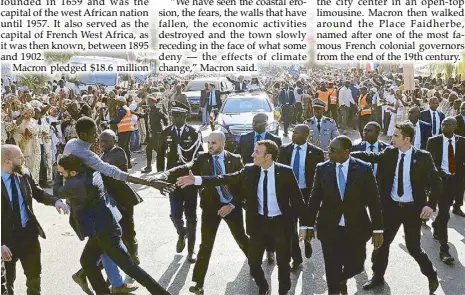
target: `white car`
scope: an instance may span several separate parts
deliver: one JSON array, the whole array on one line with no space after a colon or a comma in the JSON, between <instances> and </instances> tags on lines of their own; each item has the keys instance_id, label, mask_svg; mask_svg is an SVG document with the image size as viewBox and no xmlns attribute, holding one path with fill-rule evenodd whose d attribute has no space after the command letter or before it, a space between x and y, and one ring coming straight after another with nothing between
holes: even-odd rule
<instances>
[{"instance_id":1,"label":"white car","mask_svg":"<svg viewBox=\"0 0 465 295\"><path fill-rule=\"evenodd\" d=\"M266 129L269 132L278 135L279 127L279 121L274 118L274 106L268 94L264 92L243 92L229 95L224 102L215 121L215 129L223 132L226 136L226 149L233 152L238 143L241 135L253 131L252 122L255 115L259 113L265 113L268 117L268 123Z\"/></svg>"}]
</instances>

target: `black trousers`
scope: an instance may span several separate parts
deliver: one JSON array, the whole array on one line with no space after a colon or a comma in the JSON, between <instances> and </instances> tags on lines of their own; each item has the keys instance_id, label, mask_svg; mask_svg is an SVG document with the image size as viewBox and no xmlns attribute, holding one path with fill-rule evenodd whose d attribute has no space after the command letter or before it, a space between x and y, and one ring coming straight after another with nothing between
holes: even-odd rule
<instances>
[{"instance_id":1,"label":"black trousers","mask_svg":"<svg viewBox=\"0 0 465 295\"><path fill-rule=\"evenodd\" d=\"M294 119L294 123L299 124L302 122L303 107L301 102L296 102L294 105L294 112L295 114Z\"/></svg>"},{"instance_id":2,"label":"black trousers","mask_svg":"<svg viewBox=\"0 0 465 295\"><path fill-rule=\"evenodd\" d=\"M122 231L122 240L124 244L125 244L132 259L139 265L140 261L138 255L138 243L136 237L135 227L134 220L134 206L129 206L122 209L119 205L118 208L122 215L122 217L119 223L121 227Z\"/></svg>"},{"instance_id":3,"label":"black trousers","mask_svg":"<svg viewBox=\"0 0 465 295\"><path fill-rule=\"evenodd\" d=\"M453 208L458 209L460 209L461 206L463 206L464 200L464 192L465 186L462 184L461 188L459 188L459 191L454 200L454 203Z\"/></svg>"},{"instance_id":4,"label":"black trousers","mask_svg":"<svg viewBox=\"0 0 465 295\"><path fill-rule=\"evenodd\" d=\"M292 120L292 106L288 105L282 105L282 116L284 124L284 133L287 135L289 126Z\"/></svg>"},{"instance_id":5,"label":"black trousers","mask_svg":"<svg viewBox=\"0 0 465 295\"><path fill-rule=\"evenodd\" d=\"M220 208L215 211L207 209L202 212L201 221L201 239L202 239L197 259L193 272L193 281L203 285L207 271L218 228L222 219L217 212ZM249 239L245 233L242 208L238 207L232 210L230 214L225 217L224 220L227 224L236 242L247 258L248 252L248 247Z\"/></svg>"},{"instance_id":6,"label":"black trousers","mask_svg":"<svg viewBox=\"0 0 465 295\"><path fill-rule=\"evenodd\" d=\"M344 227L339 226L330 239L321 241L325 265L327 285L329 294L340 294L340 284L342 280L346 280L360 273L364 270L364 264L366 257L366 242L358 238L356 239L348 233Z\"/></svg>"},{"instance_id":7,"label":"black trousers","mask_svg":"<svg viewBox=\"0 0 465 295\"><path fill-rule=\"evenodd\" d=\"M194 187L187 187L183 189L179 188L169 194L171 210L170 211L170 217L176 229L178 236L183 237L187 234L188 242L188 252L192 253L194 250L196 238L197 216L197 199L198 189ZM186 218L186 228L184 225L183 212Z\"/></svg>"},{"instance_id":8,"label":"black trousers","mask_svg":"<svg viewBox=\"0 0 465 295\"><path fill-rule=\"evenodd\" d=\"M299 263L303 262L302 254L301 249L299 243L299 235L298 220L295 220L292 238L291 253L292 259L294 263ZM310 190L307 188L303 188L305 189L300 189L304 199L305 204L307 204L309 198Z\"/></svg>"},{"instance_id":9,"label":"black trousers","mask_svg":"<svg viewBox=\"0 0 465 295\"><path fill-rule=\"evenodd\" d=\"M92 287L97 295L106 294L110 293L109 289L96 262L104 252L116 263L118 267L148 290L152 294L170 294L165 290L147 273L135 263L122 247L121 230L117 224L109 228L104 233L99 233L89 238L85 246L82 254L80 260L81 265Z\"/></svg>"},{"instance_id":10,"label":"black trousers","mask_svg":"<svg viewBox=\"0 0 465 295\"><path fill-rule=\"evenodd\" d=\"M292 224L285 222L283 218L279 217L271 219L261 216L257 216L257 233L250 236L249 243L248 261L250 268L251 274L255 281L260 291L264 291L270 288L261 265L264 252L266 239L270 237L275 240L276 250L276 256L278 268L279 293L285 293L289 291L291 286L290 273L291 246L292 230Z\"/></svg>"},{"instance_id":11,"label":"black trousers","mask_svg":"<svg viewBox=\"0 0 465 295\"><path fill-rule=\"evenodd\" d=\"M337 122L335 123L339 122L338 119L338 105L336 104L329 104L328 107L328 112L327 112L330 118L334 119Z\"/></svg>"},{"instance_id":12,"label":"black trousers","mask_svg":"<svg viewBox=\"0 0 465 295\"><path fill-rule=\"evenodd\" d=\"M41 144L40 147L41 152L40 157L41 157L40 162L39 179L39 183L42 184L46 184L47 182L47 168L48 170L47 163L47 157L44 144Z\"/></svg>"},{"instance_id":13,"label":"black trousers","mask_svg":"<svg viewBox=\"0 0 465 295\"><path fill-rule=\"evenodd\" d=\"M41 248L39 243L37 230L33 223L30 220L25 227L15 232L15 239L14 243L8 246L12 254L12 261L4 262L5 268L5 272L6 288L7 294L12 295L14 294L14 284L16 277L16 264L18 260L20 261L25 273L26 279L27 295L39 295L41 292L40 278L41 272Z\"/></svg>"},{"instance_id":14,"label":"black trousers","mask_svg":"<svg viewBox=\"0 0 465 295\"><path fill-rule=\"evenodd\" d=\"M359 119L359 126L358 126L360 134L363 141L363 130L366 124L371 121L372 116L370 115L360 115L358 121Z\"/></svg>"},{"instance_id":15,"label":"black trousers","mask_svg":"<svg viewBox=\"0 0 465 295\"><path fill-rule=\"evenodd\" d=\"M132 133L132 131L127 131L129 132L124 132L118 133L118 146L120 146L125 152L128 162L128 167L130 167L131 158L130 145L130 140Z\"/></svg>"},{"instance_id":16,"label":"black trousers","mask_svg":"<svg viewBox=\"0 0 465 295\"><path fill-rule=\"evenodd\" d=\"M439 210L438 214L436 218L432 224L435 232L439 235L440 249L441 252L449 252L448 239L448 232L447 225L450 218L450 214L449 210L453 203L456 196L459 194L460 180L457 176L452 176L442 175L442 192L440 197L438 206Z\"/></svg>"},{"instance_id":17,"label":"black trousers","mask_svg":"<svg viewBox=\"0 0 465 295\"><path fill-rule=\"evenodd\" d=\"M383 232L384 241L381 247L377 250L373 251L372 258L373 265L372 268L375 275L384 276L388 263L389 251L390 245L394 239L401 225L404 227L405 241L408 252L416 261L420 267L421 272L428 278L436 278L436 273L431 262L426 254L421 247L420 243L421 235L421 222L420 215L422 208L414 204L400 206L393 201L389 201L389 203L383 207L384 233Z\"/></svg>"},{"instance_id":18,"label":"black trousers","mask_svg":"<svg viewBox=\"0 0 465 295\"><path fill-rule=\"evenodd\" d=\"M159 140L161 132L155 132L151 134L149 138L147 138L146 156L147 158L147 167L151 167L152 165L152 157L153 157L152 153L153 151L158 152L159 142Z\"/></svg>"}]
</instances>

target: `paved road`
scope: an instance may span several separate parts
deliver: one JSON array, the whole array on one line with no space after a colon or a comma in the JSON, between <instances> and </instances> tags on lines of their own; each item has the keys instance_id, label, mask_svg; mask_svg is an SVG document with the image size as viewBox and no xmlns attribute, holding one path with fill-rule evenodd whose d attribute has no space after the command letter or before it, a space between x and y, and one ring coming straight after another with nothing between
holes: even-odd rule
<instances>
[{"instance_id":1,"label":"paved road","mask_svg":"<svg viewBox=\"0 0 465 295\"><path fill-rule=\"evenodd\" d=\"M193 266L185 260L186 253L175 254L176 234L169 218L169 200L151 188L138 185L137 189L145 201L135 208L135 220L140 249L141 266L173 294L190 294L188 290L191 283ZM59 215L54 208L35 203L34 209L47 235L47 240L41 240L42 252L42 295L83 294L77 285L71 280L71 275L80 268L79 259L84 243L79 241L69 225L67 216ZM257 294L258 290L248 273L247 261L232 237L226 225L222 223L219 229L205 284L205 294L243 295L250 294ZM372 248L369 244L367 251L366 271L347 282L349 294L416 294L420 295L428 294L427 279L422 275L418 266L408 254L402 228L391 246L391 253L386 278L386 285L375 292L364 292L360 286L372 275L370 259ZM452 215L450 223L449 235L451 244L451 254L457 259L455 267L445 266L438 258L439 245L432 237L431 229L422 229L422 245L437 269L440 280L440 286L436 294L457 295L465 295L465 219ZM326 294L327 290L325 278L324 264L319 240L313 240L313 257L305 261L302 270L292 275L292 288L290 294ZM272 287L272 294L278 294L277 272L276 265L264 262L264 268ZM19 295L26 294L25 279L20 265L18 263L16 289ZM136 153L134 161L133 175L140 175L140 171L145 165L145 157ZM132 294L149 294L145 289L141 288ZM200 244L200 221L199 223L197 245ZM355 138L356 134L351 133L351 137ZM285 143L290 141L285 138Z\"/></svg>"}]
</instances>

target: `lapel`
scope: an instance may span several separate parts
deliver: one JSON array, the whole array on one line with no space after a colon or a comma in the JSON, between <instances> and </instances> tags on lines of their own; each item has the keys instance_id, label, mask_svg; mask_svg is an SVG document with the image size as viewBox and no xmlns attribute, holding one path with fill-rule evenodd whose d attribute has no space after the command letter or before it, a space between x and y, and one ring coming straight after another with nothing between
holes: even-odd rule
<instances>
[{"instance_id":1,"label":"lapel","mask_svg":"<svg viewBox=\"0 0 465 295\"><path fill-rule=\"evenodd\" d=\"M294 149L294 145L292 142L291 144L287 146L287 150L285 155L286 159L286 163L282 163L288 165L292 167L293 163L291 163L292 159L292 157Z\"/></svg>"},{"instance_id":2,"label":"lapel","mask_svg":"<svg viewBox=\"0 0 465 295\"><path fill-rule=\"evenodd\" d=\"M28 197L28 194L26 194L26 182L24 178L25 177L17 173L16 174L17 178L19 182L20 189L23 197L23 200L26 201Z\"/></svg>"},{"instance_id":3,"label":"lapel","mask_svg":"<svg viewBox=\"0 0 465 295\"><path fill-rule=\"evenodd\" d=\"M229 153L225 149L224 154L224 159L225 171L226 169L225 174L230 173L233 171L233 165L231 161L231 157Z\"/></svg>"},{"instance_id":4,"label":"lapel","mask_svg":"<svg viewBox=\"0 0 465 295\"><path fill-rule=\"evenodd\" d=\"M356 171L357 163L353 158L350 158L349 163L348 172L346 182L346 187L345 189L343 201L347 200L346 199L350 194L348 193L352 185L355 181L355 175Z\"/></svg>"},{"instance_id":5,"label":"lapel","mask_svg":"<svg viewBox=\"0 0 465 295\"><path fill-rule=\"evenodd\" d=\"M366 151L366 146L367 142L366 141L362 141L360 147L361 147L361 151L363 152Z\"/></svg>"},{"instance_id":6,"label":"lapel","mask_svg":"<svg viewBox=\"0 0 465 295\"><path fill-rule=\"evenodd\" d=\"M9 204L5 207L10 209L12 209L12 205L8 195L8 190L7 192L6 186L2 178L1 183L1 192L3 200L2 204Z\"/></svg>"},{"instance_id":7,"label":"lapel","mask_svg":"<svg viewBox=\"0 0 465 295\"><path fill-rule=\"evenodd\" d=\"M305 174L307 170L306 167L308 167L310 165L311 149L311 145L307 143L306 159L305 160L305 170L304 168Z\"/></svg>"},{"instance_id":8,"label":"lapel","mask_svg":"<svg viewBox=\"0 0 465 295\"><path fill-rule=\"evenodd\" d=\"M413 189L413 183L412 183L414 178L413 178L415 167L418 165L414 165L417 161L417 150L416 148L412 146L412 152L410 166L410 180L412 184L412 191ZM442 147L441 148L442 150Z\"/></svg>"},{"instance_id":9,"label":"lapel","mask_svg":"<svg viewBox=\"0 0 465 295\"><path fill-rule=\"evenodd\" d=\"M214 172L214 160L212 155L210 154L208 154L208 158L207 163L208 161L208 166L209 172L208 170L208 175L212 175L216 174Z\"/></svg>"},{"instance_id":10,"label":"lapel","mask_svg":"<svg viewBox=\"0 0 465 295\"><path fill-rule=\"evenodd\" d=\"M331 170L329 174L329 182L333 184L333 188L335 191L335 195L339 201L343 202L342 201L339 190L337 179L337 173L336 164L335 162L331 162L330 170L331 168Z\"/></svg>"},{"instance_id":11,"label":"lapel","mask_svg":"<svg viewBox=\"0 0 465 295\"><path fill-rule=\"evenodd\" d=\"M437 170L441 170L440 167L441 168L443 153L444 152L443 149L443 139L441 135L440 139L437 144L438 146L438 155L440 156L439 161L440 159L439 163L438 161L439 169ZM456 147L457 145L457 136L456 138Z\"/></svg>"},{"instance_id":12,"label":"lapel","mask_svg":"<svg viewBox=\"0 0 465 295\"><path fill-rule=\"evenodd\" d=\"M275 188L276 196L279 206L279 199L280 191L279 191L281 187L279 184L280 184L280 168L275 161L274 173L275 181Z\"/></svg>"}]
</instances>

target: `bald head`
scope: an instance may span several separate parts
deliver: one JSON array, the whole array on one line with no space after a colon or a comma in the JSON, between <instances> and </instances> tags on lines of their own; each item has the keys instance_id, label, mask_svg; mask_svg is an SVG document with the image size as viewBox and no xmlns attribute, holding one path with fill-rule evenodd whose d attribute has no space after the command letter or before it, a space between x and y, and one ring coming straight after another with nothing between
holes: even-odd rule
<instances>
[{"instance_id":1,"label":"bald head","mask_svg":"<svg viewBox=\"0 0 465 295\"><path fill-rule=\"evenodd\" d=\"M2 156L1 163L1 170L4 172L11 174L14 172L21 172L21 168L24 163L24 158L22 153L19 147L15 145L7 144L1 146L1 158Z\"/></svg>"},{"instance_id":2,"label":"bald head","mask_svg":"<svg viewBox=\"0 0 465 295\"><path fill-rule=\"evenodd\" d=\"M294 127L294 131L296 130L300 132L306 133L308 135L310 133L310 129L308 125L304 124L299 124Z\"/></svg>"},{"instance_id":3,"label":"bald head","mask_svg":"<svg viewBox=\"0 0 465 295\"><path fill-rule=\"evenodd\" d=\"M209 153L213 155L217 155L223 152L226 140L226 137L224 133L218 130L215 130L209 135L208 140L208 149Z\"/></svg>"},{"instance_id":4,"label":"bald head","mask_svg":"<svg viewBox=\"0 0 465 295\"><path fill-rule=\"evenodd\" d=\"M293 143L298 145L302 145L306 143L310 132L310 129L308 125L304 124L299 124L294 127L292 138Z\"/></svg>"},{"instance_id":5,"label":"bald head","mask_svg":"<svg viewBox=\"0 0 465 295\"><path fill-rule=\"evenodd\" d=\"M8 159L10 160L15 157L19 154L21 153L21 151L19 147L16 145L6 144L1 146L1 152L2 162Z\"/></svg>"},{"instance_id":6,"label":"bald head","mask_svg":"<svg viewBox=\"0 0 465 295\"><path fill-rule=\"evenodd\" d=\"M103 131L102 131L101 135L100 133L99 142L100 146L103 151L103 152L107 152L112 149L115 145L116 141L116 136L115 132L110 129L108 129Z\"/></svg>"},{"instance_id":7,"label":"bald head","mask_svg":"<svg viewBox=\"0 0 465 295\"><path fill-rule=\"evenodd\" d=\"M107 129L103 131L102 132L100 136L100 138L109 139L117 140L116 139L116 135L114 131L110 129Z\"/></svg>"}]
</instances>

